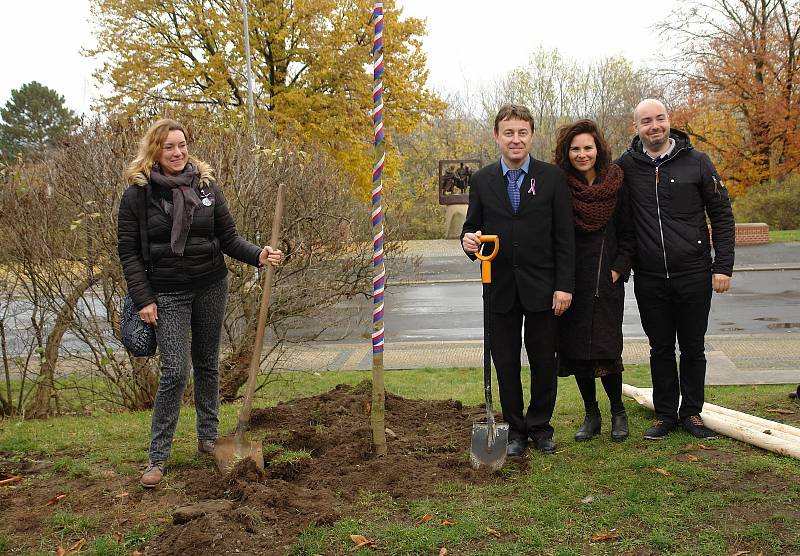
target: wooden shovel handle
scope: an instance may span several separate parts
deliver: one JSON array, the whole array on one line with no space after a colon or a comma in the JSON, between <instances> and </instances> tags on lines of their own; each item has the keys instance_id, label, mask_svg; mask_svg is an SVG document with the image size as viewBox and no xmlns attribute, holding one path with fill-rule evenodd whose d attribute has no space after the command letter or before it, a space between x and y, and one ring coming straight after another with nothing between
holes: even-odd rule
<instances>
[{"instance_id":1,"label":"wooden shovel handle","mask_svg":"<svg viewBox=\"0 0 800 556\"><path fill-rule=\"evenodd\" d=\"M275 269L273 265L268 263L266 272L263 281L262 293L254 345L249 371L244 401L240 412L237 430L237 435L248 428L261 358L272 285ZM284 184L280 183L278 188L269 247L277 248L279 240L279 235L284 206Z\"/></svg>"}]
</instances>

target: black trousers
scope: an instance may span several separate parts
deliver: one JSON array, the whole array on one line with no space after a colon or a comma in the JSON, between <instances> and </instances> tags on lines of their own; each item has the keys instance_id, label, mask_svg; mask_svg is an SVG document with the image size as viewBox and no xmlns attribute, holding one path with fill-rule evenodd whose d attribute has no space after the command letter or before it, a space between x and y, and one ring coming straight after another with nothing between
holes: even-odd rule
<instances>
[{"instance_id":1,"label":"black trousers","mask_svg":"<svg viewBox=\"0 0 800 556\"><path fill-rule=\"evenodd\" d=\"M650 360L655 412L658 419L673 423L680 419L701 413L704 401L704 390L706 367L704 345L712 294L712 282L710 273L703 272L675 278L656 278L634 275L634 289L642 324L650 345ZM676 338L680 349L680 366L676 364L675 342Z\"/></svg>"},{"instance_id":2,"label":"black trousers","mask_svg":"<svg viewBox=\"0 0 800 556\"><path fill-rule=\"evenodd\" d=\"M492 313L490 347L496 369L504 420L509 424L509 439L552 438L553 428L550 423L555 404L557 389L556 342L557 337L556 320L552 310L540 312L526 312L517 298L509 313ZM521 380L521 350L523 338L523 321L524 325L524 342L530 365L531 399L527 412L523 418L523 392Z\"/></svg>"}]
</instances>

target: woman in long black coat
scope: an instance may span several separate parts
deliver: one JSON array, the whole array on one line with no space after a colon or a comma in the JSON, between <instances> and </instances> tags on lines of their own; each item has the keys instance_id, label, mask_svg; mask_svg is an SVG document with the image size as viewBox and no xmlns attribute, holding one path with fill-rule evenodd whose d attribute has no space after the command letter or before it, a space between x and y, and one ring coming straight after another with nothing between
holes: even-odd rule
<instances>
[{"instance_id":1,"label":"woman in long black coat","mask_svg":"<svg viewBox=\"0 0 800 556\"><path fill-rule=\"evenodd\" d=\"M575 219L576 269L575 291L570 309L559 319L559 375L564 376L574 375L584 402L586 413L584 422L575 434L575 440L588 440L601 433L601 418L596 396L595 378L600 378L611 404L612 441L624 441L628 435L628 422L622 399L622 324L624 308L624 284L629 277L634 238L620 190L623 182L623 173L620 167L610 162L610 152L601 132L593 121L584 119L559 129L554 162L567 172Z\"/></svg>"}]
</instances>

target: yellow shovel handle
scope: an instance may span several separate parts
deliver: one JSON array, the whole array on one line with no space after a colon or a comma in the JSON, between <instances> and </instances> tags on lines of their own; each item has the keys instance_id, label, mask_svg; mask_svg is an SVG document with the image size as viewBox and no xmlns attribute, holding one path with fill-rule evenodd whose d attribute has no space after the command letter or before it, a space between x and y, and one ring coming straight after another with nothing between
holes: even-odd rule
<instances>
[{"instance_id":1,"label":"yellow shovel handle","mask_svg":"<svg viewBox=\"0 0 800 556\"><path fill-rule=\"evenodd\" d=\"M496 235L482 235L477 238L482 244L487 243L492 243L493 247L492 252L488 255L483 255L481 252L482 247L475 254L478 259L481 260L481 277L482 283L486 284L491 283L491 261L496 258L499 252L499 237Z\"/></svg>"}]
</instances>

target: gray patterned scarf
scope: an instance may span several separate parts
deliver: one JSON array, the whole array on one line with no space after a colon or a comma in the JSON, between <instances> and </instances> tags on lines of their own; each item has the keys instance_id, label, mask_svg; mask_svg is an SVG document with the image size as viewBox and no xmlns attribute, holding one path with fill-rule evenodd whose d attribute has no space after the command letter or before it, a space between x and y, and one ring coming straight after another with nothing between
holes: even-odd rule
<instances>
[{"instance_id":1,"label":"gray patterned scarf","mask_svg":"<svg viewBox=\"0 0 800 556\"><path fill-rule=\"evenodd\" d=\"M178 176L165 175L157 163L151 168L150 181L158 185L172 190L172 209L171 248L174 254L182 256L188 236L188 232L192 222L195 209L200 205L200 200L195 188L199 180L199 176L193 164L190 161Z\"/></svg>"}]
</instances>

